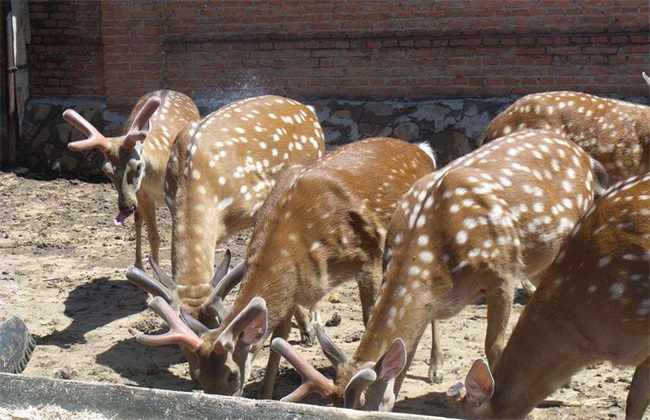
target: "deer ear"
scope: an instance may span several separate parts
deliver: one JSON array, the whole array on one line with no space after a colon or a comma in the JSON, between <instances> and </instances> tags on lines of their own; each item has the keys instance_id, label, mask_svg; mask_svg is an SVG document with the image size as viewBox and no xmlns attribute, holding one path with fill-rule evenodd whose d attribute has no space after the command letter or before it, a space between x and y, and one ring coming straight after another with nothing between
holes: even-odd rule
<instances>
[{"instance_id":1,"label":"deer ear","mask_svg":"<svg viewBox=\"0 0 650 420\"><path fill-rule=\"evenodd\" d=\"M489 367L486 361L482 359L477 359L474 362L470 370L467 375L465 382L465 386L468 398L477 405L487 402L492 396L494 392L494 380Z\"/></svg>"},{"instance_id":2,"label":"deer ear","mask_svg":"<svg viewBox=\"0 0 650 420\"><path fill-rule=\"evenodd\" d=\"M406 347L402 339L397 338L376 364L374 370L376 371L378 378L386 382L387 382L396 377L401 373L405 366L407 357L406 352Z\"/></svg>"},{"instance_id":3,"label":"deer ear","mask_svg":"<svg viewBox=\"0 0 650 420\"><path fill-rule=\"evenodd\" d=\"M267 321L267 313L266 304L263 298L259 297L255 297L251 301L224 329L213 344L213 349L216 353L221 354L234 351L236 342L238 346L255 344L264 338L268 328Z\"/></svg>"},{"instance_id":4,"label":"deer ear","mask_svg":"<svg viewBox=\"0 0 650 420\"><path fill-rule=\"evenodd\" d=\"M267 311L265 307L264 310L257 313L253 318L249 320L243 328L243 330L239 338L239 342L244 345L252 345L257 343L264 338L268 328L267 319Z\"/></svg>"},{"instance_id":5,"label":"deer ear","mask_svg":"<svg viewBox=\"0 0 650 420\"><path fill-rule=\"evenodd\" d=\"M150 97L147 101L141 108L133 120L123 141L122 146L127 149L132 149L137 142L143 142L146 138L148 132L150 128L149 123L150 119L161 104L161 99L157 97Z\"/></svg>"}]
</instances>

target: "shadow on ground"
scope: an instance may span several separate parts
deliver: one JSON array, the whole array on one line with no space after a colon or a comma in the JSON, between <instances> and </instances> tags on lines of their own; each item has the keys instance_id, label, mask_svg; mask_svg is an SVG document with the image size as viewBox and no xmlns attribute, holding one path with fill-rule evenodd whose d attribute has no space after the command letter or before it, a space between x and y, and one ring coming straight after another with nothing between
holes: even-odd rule
<instances>
[{"instance_id":1,"label":"shadow on ground","mask_svg":"<svg viewBox=\"0 0 650 420\"><path fill-rule=\"evenodd\" d=\"M186 363L183 354L177 346L148 347L136 342L134 337L118 342L105 352L99 354L96 359L96 363L110 368L124 378L134 382L139 386L181 391L190 391L198 389L198 385L183 377L178 376L169 370L170 366L180 363Z\"/></svg>"},{"instance_id":2,"label":"shadow on ground","mask_svg":"<svg viewBox=\"0 0 650 420\"><path fill-rule=\"evenodd\" d=\"M68 348L72 345L86 343L85 334L118 319L124 318L136 313L141 312L147 308L146 302L147 294L127 281L121 280L112 280L107 277L99 277L72 290L68 295L64 303L65 307L64 314L73 320L71 324L62 331L55 331L49 335L38 338L37 344L46 345L53 345L63 348Z\"/></svg>"}]
</instances>

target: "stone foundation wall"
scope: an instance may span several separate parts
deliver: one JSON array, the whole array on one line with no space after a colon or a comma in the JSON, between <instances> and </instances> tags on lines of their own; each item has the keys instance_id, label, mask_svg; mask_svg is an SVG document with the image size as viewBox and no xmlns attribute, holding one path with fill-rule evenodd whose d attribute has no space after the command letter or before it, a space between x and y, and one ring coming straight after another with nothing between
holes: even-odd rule
<instances>
[{"instance_id":1,"label":"stone foundation wall","mask_svg":"<svg viewBox=\"0 0 650 420\"><path fill-rule=\"evenodd\" d=\"M305 101L315 108L325 133L327 146L330 148L368 137L381 136L395 137L412 142L428 142L436 152L440 164L444 164L474 149L483 131L492 118L517 98L490 98L486 99L447 99L413 102L374 102L341 100L337 99ZM33 170L60 172L70 174L96 175L101 173L100 167L103 160L101 153L96 151L77 153L68 151L65 144L84 137L79 132L62 119L63 110L73 108L92 123L106 135L119 135L128 115L112 113L100 97L75 97L71 98L41 97L27 103L24 135L19 148L19 162ZM196 100L203 116L225 104L206 100ZM647 103L647 97L623 98L638 103Z\"/></svg>"}]
</instances>

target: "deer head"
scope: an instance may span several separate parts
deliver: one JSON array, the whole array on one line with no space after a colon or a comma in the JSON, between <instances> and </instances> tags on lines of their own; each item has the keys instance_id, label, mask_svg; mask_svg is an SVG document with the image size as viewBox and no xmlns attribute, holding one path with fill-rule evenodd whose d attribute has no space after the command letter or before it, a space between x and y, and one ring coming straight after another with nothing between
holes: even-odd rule
<instances>
[{"instance_id":1,"label":"deer head","mask_svg":"<svg viewBox=\"0 0 650 420\"><path fill-rule=\"evenodd\" d=\"M105 158L102 169L113 183L118 194L118 207L119 211L114 224L119 225L137 209L137 202L136 193L139 189L146 169L142 151L149 129L149 121L161 104L161 99L157 96L150 96L141 98L129 119L130 123L125 135L111 138L105 137L88 121L75 111L70 108L63 113L63 118L85 135L86 139L69 143L68 148L73 151L82 151L97 149L103 153Z\"/></svg>"},{"instance_id":2,"label":"deer head","mask_svg":"<svg viewBox=\"0 0 650 420\"><path fill-rule=\"evenodd\" d=\"M192 378L198 381L205 392L236 396L240 396L250 373L251 348L260 345L267 332L267 319L266 304L263 298L256 298L230 322L214 329L210 329L200 326L190 321L194 330L183 322L191 319L186 314L182 317L171 307L163 297L157 296L149 303L149 307L165 320L170 327L170 331L161 335L137 335L136 340L144 345L155 346L177 344L182 348L188 359Z\"/></svg>"}]
</instances>

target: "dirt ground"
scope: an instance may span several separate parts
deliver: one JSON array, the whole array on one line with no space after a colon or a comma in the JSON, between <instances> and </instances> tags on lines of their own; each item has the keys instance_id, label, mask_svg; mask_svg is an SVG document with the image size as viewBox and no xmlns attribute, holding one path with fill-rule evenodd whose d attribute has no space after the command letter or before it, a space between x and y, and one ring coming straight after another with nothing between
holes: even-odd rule
<instances>
[{"instance_id":1,"label":"dirt ground","mask_svg":"<svg viewBox=\"0 0 650 420\"><path fill-rule=\"evenodd\" d=\"M72 179L57 179L37 174L0 173L0 319L12 315L21 316L36 336L37 347L24 375L127 384L137 386L199 392L189 377L187 365L177 347L148 348L135 342L134 337L139 331L158 331L162 325L146 305L147 295L125 280L125 270L133 261L135 239L132 219L119 229L112 225L116 210L116 195L109 183L95 183ZM396 404L395 411L449 417L452 413L444 402L444 392L451 385L463 379L473 359L481 357L486 324L486 305L476 304L442 325L442 343L446 358L445 381L439 385L430 385L426 380L431 335L425 334ZM529 419L600 418L623 418L625 400L634 369L601 364L576 374L569 385L548 398L570 402L572 406L535 409ZM337 291L341 297L341 303L332 303L325 299L321 305L325 321L336 313L343 319L339 326L326 328L328 333L344 351L352 354L363 332L358 295L354 284L349 283ZM162 266L170 270L170 221L167 208L159 211L159 226L163 237ZM283 361L275 398L286 395L299 384L299 376ZM245 391L245 397L256 397L269 349L268 345L254 362L252 378ZM318 346L299 348L300 353L327 375L332 376L334 371ZM233 251L233 263L238 263L244 255L248 236L243 232L218 249L216 258L220 259L227 246ZM328 404L325 400L314 395L305 401L311 404ZM512 328L523 306L516 302L511 323ZM294 328L288 341L299 344L299 335Z\"/></svg>"}]
</instances>

